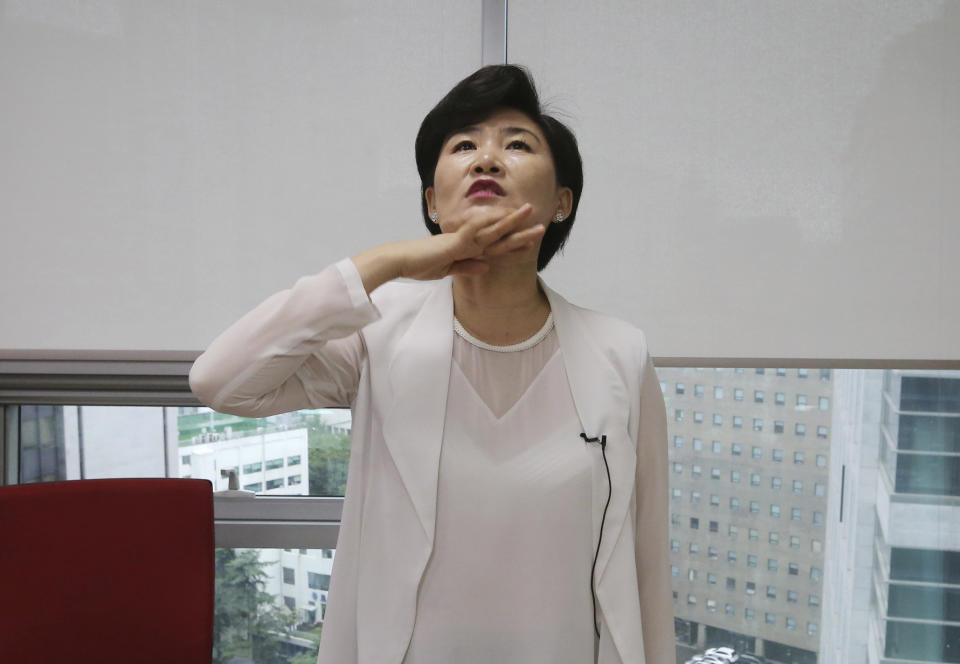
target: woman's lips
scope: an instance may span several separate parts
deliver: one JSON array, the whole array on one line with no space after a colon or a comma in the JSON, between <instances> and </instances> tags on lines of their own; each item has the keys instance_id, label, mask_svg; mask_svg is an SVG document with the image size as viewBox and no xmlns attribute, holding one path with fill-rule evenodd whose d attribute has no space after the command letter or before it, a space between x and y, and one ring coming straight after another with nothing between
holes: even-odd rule
<instances>
[{"instance_id":1,"label":"woman's lips","mask_svg":"<svg viewBox=\"0 0 960 664\"><path fill-rule=\"evenodd\" d=\"M505 195L505 192L497 182L491 179L481 179L474 182L470 187L466 195L469 198L490 198Z\"/></svg>"}]
</instances>

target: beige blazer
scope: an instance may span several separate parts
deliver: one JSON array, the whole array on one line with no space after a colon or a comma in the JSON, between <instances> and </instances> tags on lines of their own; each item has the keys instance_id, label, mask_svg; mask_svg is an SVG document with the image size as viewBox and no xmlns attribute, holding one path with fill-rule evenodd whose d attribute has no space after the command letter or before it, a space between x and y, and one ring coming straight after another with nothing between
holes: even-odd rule
<instances>
[{"instance_id":1,"label":"beige blazer","mask_svg":"<svg viewBox=\"0 0 960 664\"><path fill-rule=\"evenodd\" d=\"M453 305L450 279L416 284L394 282L381 287L368 299L353 263L347 259L267 300L217 339L191 370L191 385L202 401L219 410L254 417L299 407L350 405L354 413L347 487L318 661L322 664L402 664L416 618L417 591L431 553L434 536L439 462L453 345ZM675 664L675 648L668 542L668 469L664 402L642 332L622 321L572 305L541 283L550 303L568 378L582 429L589 436L607 436L606 454L612 486L596 567L595 586L600 636L597 664ZM598 541L609 481L599 444L593 444L593 537ZM365 352L357 353L356 333Z\"/></svg>"}]
</instances>

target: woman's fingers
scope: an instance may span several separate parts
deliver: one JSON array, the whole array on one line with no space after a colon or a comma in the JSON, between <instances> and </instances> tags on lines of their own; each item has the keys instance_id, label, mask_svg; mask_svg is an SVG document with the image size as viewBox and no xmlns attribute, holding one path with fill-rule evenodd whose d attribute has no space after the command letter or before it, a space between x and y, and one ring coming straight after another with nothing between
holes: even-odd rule
<instances>
[{"instance_id":1,"label":"woman's fingers","mask_svg":"<svg viewBox=\"0 0 960 664\"><path fill-rule=\"evenodd\" d=\"M529 216L533 208L528 202L515 211L505 216L492 224L488 222L479 222L489 224L482 226L479 230L475 230L474 241L478 246L485 247L491 245L516 229L516 226Z\"/></svg>"},{"instance_id":2,"label":"woman's fingers","mask_svg":"<svg viewBox=\"0 0 960 664\"><path fill-rule=\"evenodd\" d=\"M484 251L484 256L499 256L513 251L526 249L542 237L545 232L545 226L539 224L533 227L509 234L486 247Z\"/></svg>"}]
</instances>

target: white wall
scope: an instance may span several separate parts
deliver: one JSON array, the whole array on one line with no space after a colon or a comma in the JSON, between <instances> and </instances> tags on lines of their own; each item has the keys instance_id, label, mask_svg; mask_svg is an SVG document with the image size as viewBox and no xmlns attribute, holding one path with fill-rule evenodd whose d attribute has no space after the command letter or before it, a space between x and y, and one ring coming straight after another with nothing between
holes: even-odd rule
<instances>
[{"instance_id":1,"label":"white wall","mask_svg":"<svg viewBox=\"0 0 960 664\"><path fill-rule=\"evenodd\" d=\"M583 203L567 255L547 271L548 280L575 301L622 316L647 329L655 355L678 357L960 359L959 261L960 153L960 5L943 0L679 1L603 2L513 0L510 4L509 59L527 65L580 136L587 169ZM201 350L224 327L264 297L330 262L379 242L423 233L412 144L420 119L451 85L481 64L481 3L415 2L314 3L303 1L160 3L5 0L0 9L0 349Z\"/></svg>"}]
</instances>

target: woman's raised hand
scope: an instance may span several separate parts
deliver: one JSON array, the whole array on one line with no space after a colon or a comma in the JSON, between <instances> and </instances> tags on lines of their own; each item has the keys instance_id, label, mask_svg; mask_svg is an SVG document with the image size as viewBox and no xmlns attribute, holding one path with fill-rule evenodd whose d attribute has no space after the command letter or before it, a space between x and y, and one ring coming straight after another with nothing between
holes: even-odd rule
<instances>
[{"instance_id":1,"label":"woman's raised hand","mask_svg":"<svg viewBox=\"0 0 960 664\"><path fill-rule=\"evenodd\" d=\"M465 222L454 231L408 241L386 244L361 253L353 258L368 293L390 280L401 277L423 280L439 279L450 274L483 274L490 268L486 259L532 248L543 234L546 228L541 224L517 230L530 215L532 207L526 204L505 215L479 215Z\"/></svg>"}]
</instances>

